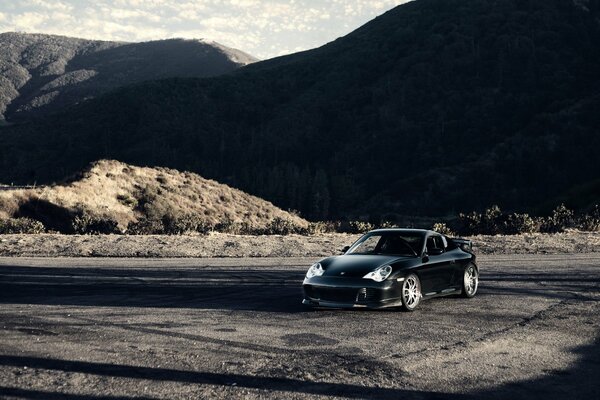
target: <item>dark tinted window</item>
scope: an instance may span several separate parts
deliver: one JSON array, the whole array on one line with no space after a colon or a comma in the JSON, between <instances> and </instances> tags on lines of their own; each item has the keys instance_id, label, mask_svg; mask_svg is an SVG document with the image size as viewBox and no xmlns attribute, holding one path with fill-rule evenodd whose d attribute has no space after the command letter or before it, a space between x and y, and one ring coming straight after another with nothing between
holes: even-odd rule
<instances>
[{"instance_id":1,"label":"dark tinted window","mask_svg":"<svg viewBox=\"0 0 600 400\"><path fill-rule=\"evenodd\" d=\"M439 249L443 250L445 248L444 243L441 236L434 235L436 236L430 236L427 240L427 250L428 252L432 250L433 249Z\"/></svg>"},{"instance_id":2,"label":"dark tinted window","mask_svg":"<svg viewBox=\"0 0 600 400\"><path fill-rule=\"evenodd\" d=\"M379 232L365 235L356 242L350 249L347 254L373 254L396 255L411 255L419 254L422 248L423 238L422 234L399 232L386 232L378 233Z\"/></svg>"}]
</instances>

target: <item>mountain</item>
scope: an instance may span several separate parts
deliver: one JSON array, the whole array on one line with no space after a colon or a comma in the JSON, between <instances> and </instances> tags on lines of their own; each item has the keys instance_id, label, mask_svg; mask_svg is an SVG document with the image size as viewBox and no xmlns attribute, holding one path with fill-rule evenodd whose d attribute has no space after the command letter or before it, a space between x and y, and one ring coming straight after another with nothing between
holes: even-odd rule
<instances>
[{"instance_id":1,"label":"mountain","mask_svg":"<svg viewBox=\"0 0 600 400\"><path fill-rule=\"evenodd\" d=\"M343 38L313 50L252 64L228 75L207 79L169 79L123 88L41 121L3 128L0 132L0 182L48 182L60 179L96 159L111 158L131 163L159 165L194 171L266 199L283 208L299 210L303 216L315 219L351 216L392 219L398 214L435 216L476 209L496 204L507 210L530 211L545 201L599 179L600 117L600 9L598 0L416 0L391 10Z\"/></svg>"},{"instance_id":2,"label":"mountain","mask_svg":"<svg viewBox=\"0 0 600 400\"><path fill-rule=\"evenodd\" d=\"M255 228L266 228L275 218L288 221L298 227L307 227L307 221L282 210L263 200L214 181L205 179L196 174L163 168L138 167L111 160L102 160L93 163L65 183L44 187L0 191L0 218L27 217L42 221L48 228L69 233L69 223L75 215L83 211L92 218L116 221L121 230L127 229L129 223L141 220L161 220L167 215L175 219L194 215L205 226L214 226L227 221L234 223L245 223Z\"/></svg>"},{"instance_id":3,"label":"mountain","mask_svg":"<svg viewBox=\"0 0 600 400\"><path fill-rule=\"evenodd\" d=\"M194 40L175 39L136 43L97 41L50 35L17 33L0 33L0 119L18 120L53 112L121 86L144 81L172 77L208 77L230 72L239 67L256 61L256 59L238 50L228 48L219 44Z\"/></svg>"}]
</instances>

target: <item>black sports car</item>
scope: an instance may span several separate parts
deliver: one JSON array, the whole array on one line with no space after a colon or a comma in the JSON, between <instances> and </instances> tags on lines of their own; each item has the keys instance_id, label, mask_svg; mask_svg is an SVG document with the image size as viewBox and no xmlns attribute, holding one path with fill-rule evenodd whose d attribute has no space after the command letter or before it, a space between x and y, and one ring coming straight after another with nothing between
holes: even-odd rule
<instances>
[{"instance_id":1,"label":"black sports car","mask_svg":"<svg viewBox=\"0 0 600 400\"><path fill-rule=\"evenodd\" d=\"M432 231L411 229L383 229L371 231L364 235L352 245L343 249L344 254L323 259L310 267L303 282L304 299L303 304L315 307L351 308L356 307L376 308L402 306L409 311L414 310L422 299L455 294L461 294L469 299L477 293L479 272L470 240L454 239Z\"/></svg>"}]
</instances>

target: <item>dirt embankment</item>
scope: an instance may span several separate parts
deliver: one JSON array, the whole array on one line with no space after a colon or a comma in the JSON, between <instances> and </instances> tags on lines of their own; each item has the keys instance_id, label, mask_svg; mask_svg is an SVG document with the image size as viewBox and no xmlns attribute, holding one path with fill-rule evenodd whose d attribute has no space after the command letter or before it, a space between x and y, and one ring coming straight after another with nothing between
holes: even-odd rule
<instances>
[{"instance_id":1,"label":"dirt embankment","mask_svg":"<svg viewBox=\"0 0 600 400\"><path fill-rule=\"evenodd\" d=\"M159 235L137 236L115 235L70 235L50 234L28 235L0 235L0 256L95 257L321 257L338 253L341 248L354 242L360 235L336 234L327 234L308 236L293 235L245 236L214 233L207 235L189 235L173 236ZM600 252L600 233L570 231L563 233L550 235L546 234L534 234L510 236L479 236L471 237L474 243L475 252L481 254L547 254Z\"/></svg>"},{"instance_id":2,"label":"dirt embankment","mask_svg":"<svg viewBox=\"0 0 600 400\"><path fill-rule=\"evenodd\" d=\"M124 231L130 223L145 219L160 220L167 215L174 219L193 217L196 224L212 226L229 221L233 223L245 223L254 228L266 228L275 218L299 227L306 227L308 222L296 215L283 210L264 200L223 184L203 178L197 174L165 168L138 167L112 160L100 160L92 164L71 181L62 184L33 188L19 188L12 187L8 190L0 190L0 219L28 217L42 222L48 230L70 233L87 232L79 230L73 231L72 222L75 214L84 212L95 219L117 223L118 231Z\"/></svg>"}]
</instances>

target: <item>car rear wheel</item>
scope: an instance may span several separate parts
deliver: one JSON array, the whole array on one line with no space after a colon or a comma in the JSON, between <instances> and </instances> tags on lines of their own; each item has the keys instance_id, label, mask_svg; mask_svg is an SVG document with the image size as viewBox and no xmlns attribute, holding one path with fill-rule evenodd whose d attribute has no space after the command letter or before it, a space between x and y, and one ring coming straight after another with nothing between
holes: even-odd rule
<instances>
[{"instance_id":1,"label":"car rear wheel","mask_svg":"<svg viewBox=\"0 0 600 400\"><path fill-rule=\"evenodd\" d=\"M413 274L409 274L405 279L402 286L402 297L401 297L403 308L408 311L413 311L417 307L421 300L421 288L420 281L417 275Z\"/></svg>"},{"instance_id":2,"label":"car rear wheel","mask_svg":"<svg viewBox=\"0 0 600 400\"><path fill-rule=\"evenodd\" d=\"M463 297L470 298L474 297L477 291L478 287L479 274L477 268L472 264L468 264L465 270L463 278L463 284L462 293Z\"/></svg>"}]
</instances>

